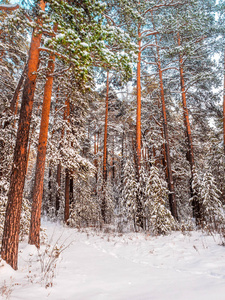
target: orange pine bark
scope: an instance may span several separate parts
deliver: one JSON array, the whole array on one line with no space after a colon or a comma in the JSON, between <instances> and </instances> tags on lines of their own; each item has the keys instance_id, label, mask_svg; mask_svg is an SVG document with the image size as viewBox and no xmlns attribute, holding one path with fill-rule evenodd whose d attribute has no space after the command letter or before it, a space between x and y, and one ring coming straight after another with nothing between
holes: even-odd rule
<instances>
[{"instance_id":1,"label":"orange pine bark","mask_svg":"<svg viewBox=\"0 0 225 300\"><path fill-rule=\"evenodd\" d=\"M136 144L137 164L137 171L139 171L141 163L141 38L140 26L139 24L138 31L138 38L139 36L138 47L139 51L138 52L137 73L137 103L136 122Z\"/></svg>"},{"instance_id":2,"label":"orange pine bark","mask_svg":"<svg viewBox=\"0 0 225 300\"><path fill-rule=\"evenodd\" d=\"M21 75L20 80L19 80L15 91L11 102L10 104L10 108L11 112L15 115L17 114L18 101L20 92L21 89L25 78L27 73L28 64L26 63L23 71Z\"/></svg>"},{"instance_id":3,"label":"orange pine bark","mask_svg":"<svg viewBox=\"0 0 225 300\"><path fill-rule=\"evenodd\" d=\"M224 83L223 98L223 135L224 151L224 155L225 153L225 47L224 49Z\"/></svg>"},{"instance_id":4,"label":"orange pine bark","mask_svg":"<svg viewBox=\"0 0 225 300\"><path fill-rule=\"evenodd\" d=\"M53 81L53 76L51 75L54 71L55 65L55 56L50 54L48 64L48 72L45 85L44 92L41 121L38 146L36 166L35 178L33 190L33 197L31 214L31 218L29 236L29 244L34 245L39 248L40 246L40 228L41 210L43 190L43 186L45 166L46 152L47 146L48 132L49 120L51 101Z\"/></svg>"},{"instance_id":5,"label":"orange pine bark","mask_svg":"<svg viewBox=\"0 0 225 300\"><path fill-rule=\"evenodd\" d=\"M167 175L168 184L169 192L169 197L170 209L172 214L174 218L178 219L177 208L177 206L175 196L173 179L170 155L170 149L168 131L167 118L166 114L165 97L164 93L163 80L161 64L159 49L158 44L157 36L155 36L156 49L157 57L157 63L159 75L160 83L160 88L161 102L162 108L163 126L163 130L164 136L166 143L164 144L165 150L166 159Z\"/></svg>"},{"instance_id":6,"label":"orange pine bark","mask_svg":"<svg viewBox=\"0 0 225 300\"><path fill-rule=\"evenodd\" d=\"M183 58L181 54L179 56L180 77L181 87L182 101L184 120L184 124L186 129L186 133L188 144L188 159L190 163L191 171L193 177L194 158L193 144L192 142L191 129L190 125L188 109L187 110L186 95L184 77L183 62ZM181 46L181 41L179 33L177 34L178 38L178 46Z\"/></svg>"},{"instance_id":7,"label":"orange pine bark","mask_svg":"<svg viewBox=\"0 0 225 300\"><path fill-rule=\"evenodd\" d=\"M39 48L41 41L41 36L40 29L36 28L33 33L30 47L28 63L28 70L26 79L24 84L21 107L15 148L11 174L10 183L4 228L1 252L1 257L16 270L17 269L18 253L19 232L20 228L20 219L25 178L27 161L27 149L33 103L36 82L39 57ZM41 0L39 6L43 11L45 8L45 4L43 0ZM42 26L42 22L39 17L37 21L38 26Z\"/></svg>"},{"instance_id":8,"label":"orange pine bark","mask_svg":"<svg viewBox=\"0 0 225 300\"><path fill-rule=\"evenodd\" d=\"M195 166L194 157L194 152L192 140L190 123L189 118L189 113L187 107L186 99L185 82L184 78L183 61L183 57L181 53L180 53L179 57L180 77L181 87L182 101L184 120L184 124L186 129L186 133L187 141L188 145L187 158L189 162L191 171L190 188L191 197L195 196L194 195L192 184L194 173L194 164ZM197 225L201 223L202 217L201 209L199 201L196 199L192 201L193 212L193 216L195 217ZM181 40L179 32L177 34L178 42L178 46L181 46ZM225 105L224 107L224 112L225 110Z\"/></svg>"}]
</instances>

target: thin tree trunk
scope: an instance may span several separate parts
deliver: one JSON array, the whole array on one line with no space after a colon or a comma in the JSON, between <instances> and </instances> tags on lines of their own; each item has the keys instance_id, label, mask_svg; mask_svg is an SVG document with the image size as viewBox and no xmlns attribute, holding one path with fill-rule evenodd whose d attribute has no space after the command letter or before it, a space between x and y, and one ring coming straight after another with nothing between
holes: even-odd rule
<instances>
[{"instance_id":1,"label":"thin tree trunk","mask_svg":"<svg viewBox=\"0 0 225 300\"><path fill-rule=\"evenodd\" d=\"M120 171L121 175L121 184L123 187L124 175L124 164L125 160L124 158L124 154L125 150L124 152L125 135L124 129L123 127L123 132L121 142L121 173Z\"/></svg>"},{"instance_id":2,"label":"thin tree trunk","mask_svg":"<svg viewBox=\"0 0 225 300\"><path fill-rule=\"evenodd\" d=\"M105 112L105 119L104 136L104 140L103 157L103 181L106 182L107 180L107 142L108 130L107 132L108 126L108 105L109 87L109 73L107 70L107 77L106 94Z\"/></svg>"},{"instance_id":3,"label":"thin tree trunk","mask_svg":"<svg viewBox=\"0 0 225 300\"><path fill-rule=\"evenodd\" d=\"M17 85L16 89L13 96L12 100L10 104L10 109L13 114L16 115L17 110L18 100L20 92L21 89L25 78L27 74L28 68L28 63L26 62L25 66L22 73Z\"/></svg>"},{"instance_id":4,"label":"thin tree trunk","mask_svg":"<svg viewBox=\"0 0 225 300\"><path fill-rule=\"evenodd\" d=\"M54 204L52 199L52 195L51 191L49 197L52 201L53 206L54 205L55 210L55 214L57 217L57 213L59 209L60 203L60 197L61 179L61 167L60 162L57 166L56 177L57 188L55 196L55 202ZM55 110L55 116L57 113L57 106L59 95L59 93L60 85L58 85L56 93ZM55 126L55 118L54 116L53 124L52 137L54 136L55 132L54 128Z\"/></svg>"},{"instance_id":5,"label":"thin tree trunk","mask_svg":"<svg viewBox=\"0 0 225 300\"><path fill-rule=\"evenodd\" d=\"M55 206L56 210L56 216L58 211L59 211L60 206L60 202L61 186L61 164L60 162L57 166L57 172L56 179L57 185L56 200Z\"/></svg>"},{"instance_id":6,"label":"thin tree trunk","mask_svg":"<svg viewBox=\"0 0 225 300\"><path fill-rule=\"evenodd\" d=\"M74 185L73 181L74 183L73 178L72 176L70 179L70 194L69 198L71 199L69 199L70 205L73 201L73 187Z\"/></svg>"},{"instance_id":7,"label":"thin tree trunk","mask_svg":"<svg viewBox=\"0 0 225 300\"><path fill-rule=\"evenodd\" d=\"M141 226L139 227L144 228L143 207L141 202L139 194L137 192L136 199L136 213L134 226L136 227L136 225ZM138 160L137 156L137 152L134 150L137 150L137 146L135 149L135 142L132 134L132 144L134 159L135 166L137 166L136 171L136 182L140 181L139 180L139 169L137 160Z\"/></svg>"},{"instance_id":8,"label":"thin tree trunk","mask_svg":"<svg viewBox=\"0 0 225 300\"><path fill-rule=\"evenodd\" d=\"M178 219L177 208L177 206L175 196L173 179L172 174L172 170L170 156L170 149L169 142L168 129L166 112L165 101L162 72L160 56L157 38L157 36L155 36L156 49L157 57L157 64L159 73L160 85L160 90L162 109L163 125L164 137L166 142L165 145L166 162L167 168L167 174L169 193L169 197L170 209L172 214L175 219ZM153 13L152 15L152 20L153 18Z\"/></svg>"},{"instance_id":9,"label":"thin tree trunk","mask_svg":"<svg viewBox=\"0 0 225 300\"><path fill-rule=\"evenodd\" d=\"M137 163L137 171L139 174L139 171L141 163L141 39L139 39L138 44L138 50L139 48L138 54L137 73L137 103L136 122L136 143ZM140 25L138 27L138 34L139 38L141 38Z\"/></svg>"},{"instance_id":10,"label":"thin tree trunk","mask_svg":"<svg viewBox=\"0 0 225 300\"><path fill-rule=\"evenodd\" d=\"M26 175L28 171L29 162L30 152L31 145L31 141L30 141L28 147L27 154L27 158L26 171Z\"/></svg>"},{"instance_id":11,"label":"thin tree trunk","mask_svg":"<svg viewBox=\"0 0 225 300\"><path fill-rule=\"evenodd\" d=\"M108 130L107 132L108 126L108 105L109 87L109 71L107 71L107 75L106 94L105 113L105 119L104 134L104 138L103 157L103 187L102 185L103 196L101 206L101 213L104 224L106 221L106 206L105 191L107 179L107 142Z\"/></svg>"},{"instance_id":12,"label":"thin tree trunk","mask_svg":"<svg viewBox=\"0 0 225 300\"><path fill-rule=\"evenodd\" d=\"M33 197L31 215L30 228L29 235L29 239L28 243L34 245L39 248L40 246L40 232L41 214L41 210L43 191L43 186L45 166L48 132L49 120L51 101L52 94L53 78L52 73L54 72L55 64L55 55L50 54L48 64L48 73L45 84L42 111L40 130L39 137L39 141L37 155L36 168L34 185L33 190ZM57 29L54 25L54 31Z\"/></svg>"},{"instance_id":13,"label":"thin tree trunk","mask_svg":"<svg viewBox=\"0 0 225 300\"><path fill-rule=\"evenodd\" d=\"M65 205L64 216L64 220L65 224L67 224L69 217L69 212L70 196L70 176L69 171L70 170L66 169L65 182Z\"/></svg>"},{"instance_id":14,"label":"thin tree trunk","mask_svg":"<svg viewBox=\"0 0 225 300\"><path fill-rule=\"evenodd\" d=\"M189 113L187 107L186 98L185 83L184 78L183 61L183 57L180 53L179 57L180 77L181 89L182 101L183 111L185 130L186 128L185 133L187 140L188 148L187 155L187 159L189 162L191 170L190 187L190 189L191 197L195 196L192 188L192 184L194 173L194 153L192 140L190 123L189 118ZM192 201L193 211L193 215L196 219L196 223L200 225L202 217L201 213L200 202L196 199ZM181 46L181 40L179 32L177 35L178 41L178 46Z\"/></svg>"},{"instance_id":15,"label":"thin tree trunk","mask_svg":"<svg viewBox=\"0 0 225 300\"><path fill-rule=\"evenodd\" d=\"M18 127L16 143L14 153L8 198L2 243L1 253L1 257L16 270L17 269L18 253L19 232L20 228L20 219L24 186L27 161L27 150L30 126L34 95L36 83L38 63L39 61L39 49L42 35L39 28L36 28L33 33L30 48L28 63L28 68L27 77L24 84L21 107L20 116ZM43 11L45 8L45 3L41 0L39 6ZM41 27L42 22L39 18L37 22Z\"/></svg>"},{"instance_id":16,"label":"thin tree trunk","mask_svg":"<svg viewBox=\"0 0 225 300\"><path fill-rule=\"evenodd\" d=\"M27 160L26 171L26 175L27 175L29 164L30 150L31 147L33 134L34 134L35 126L33 126L31 132L29 139L29 143L27 153ZM39 112L39 107L38 110Z\"/></svg>"},{"instance_id":17,"label":"thin tree trunk","mask_svg":"<svg viewBox=\"0 0 225 300\"><path fill-rule=\"evenodd\" d=\"M49 205L47 206L47 210L49 213L49 209L52 205L52 192L51 194L52 186L52 170L51 161L49 164L49 170L48 183L49 199Z\"/></svg>"},{"instance_id":18,"label":"thin tree trunk","mask_svg":"<svg viewBox=\"0 0 225 300\"><path fill-rule=\"evenodd\" d=\"M66 167L65 174L65 203L64 216L64 220L65 224L67 224L69 217L69 213L70 195L70 173L68 169ZM70 105L68 97L66 98L65 104L64 119L65 120L68 122L69 122L70 109Z\"/></svg>"},{"instance_id":19,"label":"thin tree trunk","mask_svg":"<svg viewBox=\"0 0 225 300\"><path fill-rule=\"evenodd\" d=\"M98 165L96 156L97 152L97 137L95 132L94 137L94 158L95 156L94 161L94 165L96 169L95 176L96 182L97 184L98 176Z\"/></svg>"},{"instance_id":20,"label":"thin tree trunk","mask_svg":"<svg viewBox=\"0 0 225 300\"><path fill-rule=\"evenodd\" d=\"M224 83L223 98L223 135L224 151L224 155L225 153L225 47L224 49Z\"/></svg>"},{"instance_id":21,"label":"thin tree trunk","mask_svg":"<svg viewBox=\"0 0 225 300\"><path fill-rule=\"evenodd\" d=\"M181 88L182 100L184 119L184 124L186 129L186 133L188 144L188 160L190 164L192 177L193 177L194 157L193 145L192 140L190 123L189 119L189 115L187 107L186 98L185 84L184 79L183 62L183 58L181 54L179 56L180 76ZM181 42L179 32L178 35L178 46L181 46Z\"/></svg>"},{"instance_id":22,"label":"thin tree trunk","mask_svg":"<svg viewBox=\"0 0 225 300\"><path fill-rule=\"evenodd\" d=\"M114 149L115 146L114 141L114 137L113 135L113 139L112 152L112 174L113 184L115 180L115 159L114 154L115 156Z\"/></svg>"}]
</instances>

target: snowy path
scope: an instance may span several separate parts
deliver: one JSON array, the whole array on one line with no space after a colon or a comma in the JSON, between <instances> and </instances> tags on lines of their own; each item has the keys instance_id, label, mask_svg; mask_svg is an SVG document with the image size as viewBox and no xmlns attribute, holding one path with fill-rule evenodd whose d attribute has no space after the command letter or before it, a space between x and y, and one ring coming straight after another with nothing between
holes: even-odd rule
<instances>
[{"instance_id":1,"label":"snowy path","mask_svg":"<svg viewBox=\"0 0 225 300\"><path fill-rule=\"evenodd\" d=\"M63 233L62 241L68 238L66 243L73 242L61 255L61 260L57 265L56 277L53 282L53 287L46 289L38 283L32 285L26 278L29 263L23 260L31 253L30 257L34 260L36 251L33 247L21 244L20 264L18 272L14 272L6 266L0 269L0 282L5 277L12 276L13 289L9 299L22 300L30 299L79 300L151 300L180 300L198 300L221 300L225 299L225 247L219 246L219 237L216 242L212 237L204 236L200 233L192 233L191 236L184 235L178 232L166 237L148 237L143 234L124 234L126 235L95 233L91 231L81 233L73 229L66 229L59 225L55 228L55 224L45 223L49 237L55 230L54 240ZM35 279L35 271L39 265L33 262L33 266L30 273L34 282L38 282L39 274Z\"/></svg>"}]
</instances>

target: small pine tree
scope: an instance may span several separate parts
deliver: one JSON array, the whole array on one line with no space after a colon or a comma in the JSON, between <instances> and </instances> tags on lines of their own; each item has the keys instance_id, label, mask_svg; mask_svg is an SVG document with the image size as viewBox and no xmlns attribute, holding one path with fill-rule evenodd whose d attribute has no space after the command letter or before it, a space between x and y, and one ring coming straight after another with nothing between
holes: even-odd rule
<instances>
[{"instance_id":1,"label":"small pine tree","mask_svg":"<svg viewBox=\"0 0 225 300\"><path fill-rule=\"evenodd\" d=\"M136 181L136 177L135 170L133 164L133 162L129 159L127 159L124 169L124 187L122 191L122 204L124 216L129 220L133 220L134 222L134 226L136 226L136 221L135 223L136 218L137 208L136 202L138 190L138 187Z\"/></svg>"},{"instance_id":2,"label":"small pine tree","mask_svg":"<svg viewBox=\"0 0 225 300\"><path fill-rule=\"evenodd\" d=\"M76 177L76 180L74 180L74 200L72 204L71 202L70 216L68 222L70 226L82 227L91 226L96 226L99 222L99 215L100 215L98 203L97 204L96 198L92 197L92 189L90 183L87 179L85 181L84 179L80 177Z\"/></svg>"},{"instance_id":3,"label":"small pine tree","mask_svg":"<svg viewBox=\"0 0 225 300\"><path fill-rule=\"evenodd\" d=\"M166 202L168 202L168 195L167 184L164 179L160 177L159 169L153 164L150 169L150 174L146 182L145 193L146 200L145 203L146 216L149 224L149 229L155 234L167 234L177 227L174 219L172 216L170 211L166 207Z\"/></svg>"},{"instance_id":4,"label":"small pine tree","mask_svg":"<svg viewBox=\"0 0 225 300\"><path fill-rule=\"evenodd\" d=\"M195 196L192 198L196 198L193 200L197 200L200 206L201 220L200 225L205 229L211 232L214 231L218 231L224 226L225 222L225 218L223 209L222 204L220 200L220 196L221 192L219 190L216 185L215 179L209 169L203 174L195 170L192 185Z\"/></svg>"}]
</instances>

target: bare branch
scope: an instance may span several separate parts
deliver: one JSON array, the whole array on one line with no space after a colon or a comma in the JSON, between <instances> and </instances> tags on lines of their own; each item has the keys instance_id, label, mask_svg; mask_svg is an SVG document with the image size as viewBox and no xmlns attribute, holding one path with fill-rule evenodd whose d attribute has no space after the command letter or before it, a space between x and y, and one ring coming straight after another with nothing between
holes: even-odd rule
<instances>
[{"instance_id":1,"label":"bare branch","mask_svg":"<svg viewBox=\"0 0 225 300\"><path fill-rule=\"evenodd\" d=\"M176 67L169 67L161 70L162 72L172 69L179 71L180 70Z\"/></svg>"},{"instance_id":2,"label":"bare branch","mask_svg":"<svg viewBox=\"0 0 225 300\"><path fill-rule=\"evenodd\" d=\"M160 47L155 44L151 44L149 43L145 45L141 48L141 51L144 51L146 48L151 47Z\"/></svg>"}]
</instances>

